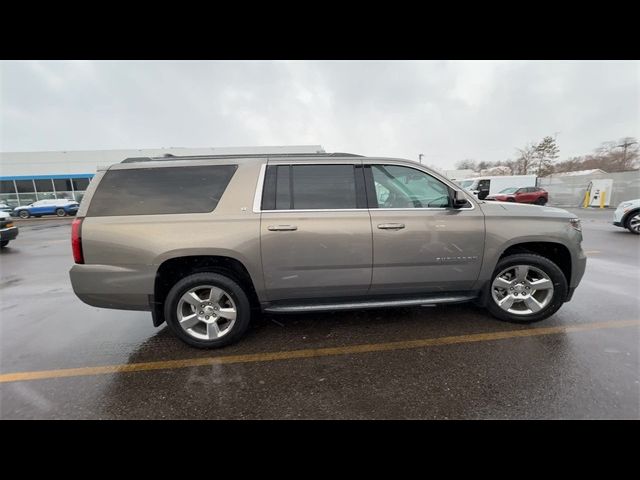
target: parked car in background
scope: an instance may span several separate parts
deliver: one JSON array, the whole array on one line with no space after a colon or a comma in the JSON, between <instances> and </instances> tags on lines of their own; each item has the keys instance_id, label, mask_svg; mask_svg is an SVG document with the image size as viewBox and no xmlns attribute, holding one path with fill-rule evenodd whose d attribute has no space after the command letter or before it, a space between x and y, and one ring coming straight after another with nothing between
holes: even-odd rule
<instances>
[{"instance_id":1,"label":"parked car in background","mask_svg":"<svg viewBox=\"0 0 640 480\"><path fill-rule=\"evenodd\" d=\"M15 226L11 217L7 212L0 211L0 248L3 248L8 245L9 241L15 239L18 235L18 227Z\"/></svg>"},{"instance_id":2,"label":"parked car in background","mask_svg":"<svg viewBox=\"0 0 640 480\"><path fill-rule=\"evenodd\" d=\"M5 212L11 214L13 211L13 207L10 206L4 203L0 203L0 212Z\"/></svg>"},{"instance_id":3,"label":"parked car in background","mask_svg":"<svg viewBox=\"0 0 640 480\"><path fill-rule=\"evenodd\" d=\"M506 188L512 188L535 187L537 183L537 175L512 175L510 176L493 176L477 177L469 179L460 179L457 183L467 190L473 193L478 199L483 200L488 196L497 194Z\"/></svg>"},{"instance_id":4,"label":"parked car in background","mask_svg":"<svg viewBox=\"0 0 640 480\"><path fill-rule=\"evenodd\" d=\"M56 215L59 217L63 217L67 215L75 215L79 207L79 203L75 200L63 199L50 199L48 200L41 200L25 206L16 207L13 212L13 216L18 216L21 218L29 218L30 216L39 217L46 215Z\"/></svg>"},{"instance_id":5,"label":"parked car in background","mask_svg":"<svg viewBox=\"0 0 640 480\"><path fill-rule=\"evenodd\" d=\"M548 202L548 192L540 187L529 187L519 188L511 187L503 190L497 194L487 196L485 200L503 201L544 205Z\"/></svg>"},{"instance_id":6,"label":"parked car in background","mask_svg":"<svg viewBox=\"0 0 640 480\"><path fill-rule=\"evenodd\" d=\"M613 224L618 227L627 228L631 233L640 234L640 199L633 199L635 200L630 200L620 203L614 213L614 219Z\"/></svg>"}]
</instances>

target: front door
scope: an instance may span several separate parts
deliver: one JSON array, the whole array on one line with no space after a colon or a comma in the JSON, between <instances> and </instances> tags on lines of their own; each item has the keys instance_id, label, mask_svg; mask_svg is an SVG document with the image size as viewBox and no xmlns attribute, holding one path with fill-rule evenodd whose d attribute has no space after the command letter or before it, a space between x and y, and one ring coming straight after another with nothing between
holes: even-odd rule
<instances>
[{"instance_id":1,"label":"front door","mask_svg":"<svg viewBox=\"0 0 640 480\"><path fill-rule=\"evenodd\" d=\"M261 215L261 249L266 295L269 300L323 297L338 297L365 294L370 287L372 267L372 237L370 217L367 209L361 160L356 160L351 163L327 164L298 163L290 165L283 162L269 163L265 176Z\"/></svg>"},{"instance_id":2,"label":"front door","mask_svg":"<svg viewBox=\"0 0 640 480\"><path fill-rule=\"evenodd\" d=\"M466 207L454 209L450 205L451 188L438 179L418 169L400 165L376 163L365 167L367 189L375 191L375 197L369 196L374 255L371 293L410 293L462 291L471 289L479 275L483 255L485 230L483 212L471 203Z\"/></svg>"}]
</instances>

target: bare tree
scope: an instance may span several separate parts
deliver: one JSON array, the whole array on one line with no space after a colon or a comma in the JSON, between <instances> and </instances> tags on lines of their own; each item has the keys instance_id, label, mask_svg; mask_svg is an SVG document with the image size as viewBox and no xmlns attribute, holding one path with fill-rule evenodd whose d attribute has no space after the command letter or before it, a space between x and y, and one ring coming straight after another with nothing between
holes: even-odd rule
<instances>
[{"instance_id":1,"label":"bare tree","mask_svg":"<svg viewBox=\"0 0 640 480\"><path fill-rule=\"evenodd\" d=\"M518 158L515 161L514 170L514 174L523 175L528 174L531 169L532 165L536 158L536 144L531 143L523 148L518 148L517 150L519 154Z\"/></svg>"},{"instance_id":2,"label":"bare tree","mask_svg":"<svg viewBox=\"0 0 640 480\"><path fill-rule=\"evenodd\" d=\"M476 171L477 167L477 163L475 160L471 159L465 159L460 161L455 164L456 169L470 169Z\"/></svg>"}]
</instances>

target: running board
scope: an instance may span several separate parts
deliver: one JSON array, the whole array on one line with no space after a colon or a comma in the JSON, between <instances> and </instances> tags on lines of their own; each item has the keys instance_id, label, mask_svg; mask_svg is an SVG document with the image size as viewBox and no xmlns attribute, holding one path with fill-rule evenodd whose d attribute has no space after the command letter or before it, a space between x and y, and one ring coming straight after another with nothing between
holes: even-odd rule
<instances>
[{"instance_id":1,"label":"running board","mask_svg":"<svg viewBox=\"0 0 640 480\"><path fill-rule=\"evenodd\" d=\"M474 300L478 295L450 295L448 296L427 296L418 298L402 299L376 300L354 300L330 303L295 303L271 305L264 308L264 312L275 313L297 313L327 311L369 309L392 307L426 306L430 305L465 302Z\"/></svg>"}]
</instances>

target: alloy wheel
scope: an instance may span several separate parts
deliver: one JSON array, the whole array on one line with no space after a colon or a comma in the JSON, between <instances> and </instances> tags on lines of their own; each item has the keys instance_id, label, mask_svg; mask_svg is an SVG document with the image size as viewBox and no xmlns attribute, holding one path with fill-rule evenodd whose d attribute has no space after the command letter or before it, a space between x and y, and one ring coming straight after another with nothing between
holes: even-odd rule
<instances>
[{"instance_id":1,"label":"alloy wheel","mask_svg":"<svg viewBox=\"0 0 640 480\"><path fill-rule=\"evenodd\" d=\"M493 299L502 310L515 315L527 315L536 313L547 307L553 298L554 290L553 282L548 275L539 268L528 265L515 265L505 269L496 276L492 283L491 292Z\"/></svg>"},{"instance_id":2,"label":"alloy wheel","mask_svg":"<svg viewBox=\"0 0 640 480\"><path fill-rule=\"evenodd\" d=\"M203 340L213 340L221 338L230 332L236 320L237 314L236 306L229 293L218 287L210 285L203 285L192 288L183 294L178 303L177 310L178 323L183 330L192 337Z\"/></svg>"}]
</instances>

